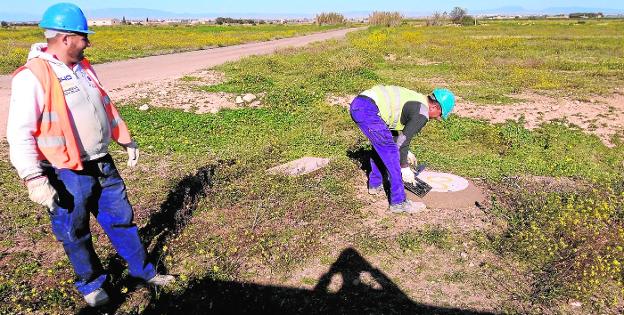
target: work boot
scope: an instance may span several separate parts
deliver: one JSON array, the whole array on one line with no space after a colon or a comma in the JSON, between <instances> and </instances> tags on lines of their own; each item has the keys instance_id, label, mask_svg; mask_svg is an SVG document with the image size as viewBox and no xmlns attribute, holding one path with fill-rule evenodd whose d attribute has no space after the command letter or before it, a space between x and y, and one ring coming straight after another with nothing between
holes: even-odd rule
<instances>
[{"instance_id":1,"label":"work boot","mask_svg":"<svg viewBox=\"0 0 624 315\"><path fill-rule=\"evenodd\" d=\"M415 202L408 200L404 200L406 201L396 204L392 205L391 204L389 208L390 212L395 213L405 213L412 214L420 212L425 209L426 209L426 205L424 203L420 202Z\"/></svg>"},{"instance_id":2,"label":"work boot","mask_svg":"<svg viewBox=\"0 0 624 315\"><path fill-rule=\"evenodd\" d=\"M368 193L371 195L377 195L384 192L384 190L383 185L381 185L377 187L369 187L368 189Z\"/></svg>"},{"instance_id":3,"label":"work boot","mask_svg":"<svg viewBox=\"0 0 624 315\"><path fill-rule=\"evenodd\" d=\"M161 275L157 274L152 278L146 281L149 284L155 286L165 286L175 281L175 277L171 275Z\"/></svg>"},{"instance_id":4,"label":"work boot","mask_svg":"<svg viewBox=\"0 0 624 315\"><path fill-rule=\"evenodd\" d=\"M98 288L98 289L84 296L84 299L89 306L94 307L98 307L107 304L109 301L109 297L105 290L101 288Z\"/></svg>"}]
</instances>

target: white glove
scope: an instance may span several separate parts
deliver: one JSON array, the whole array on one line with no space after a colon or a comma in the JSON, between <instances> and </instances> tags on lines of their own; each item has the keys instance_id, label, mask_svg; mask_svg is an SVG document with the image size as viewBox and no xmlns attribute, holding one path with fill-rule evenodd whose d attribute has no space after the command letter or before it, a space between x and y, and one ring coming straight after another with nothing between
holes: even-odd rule
<instances>
[{"instance_id":1,"label":"white glove","mask_svg":"<svg viewBox=\"0 0 624 315\"><path fill-rule=\"evenodd\" d=\"M414 167L416 167L418 165L418 161L414 154L410 151L408 151L407 158L407 160L408 164Z\"/></svg>"},{"instance_id":2,"label":"white glove","mask_svg":"<svg viewBox=\"0 0 624 315\"><path fill-rule=\"evenodd\" d=\"M403 182L413 184L415 181L415 175L413 171L408 167L403 167L405 168L401 168L401 173Z\"/></svg>"},{"instance_id":3,"label":"white glove","mask_svg":"<svg viewBox=\"0 0 624 315\"><path fill-rule=\"evenodd\" d=\"M56 191L50 184L48 178L44 176L41 176L34 179L26 181L26 185L28 189L29 194L29 198L34 202L38 204L42 205L50 209L54 208L56 205L56 200L58 199L58 195Z\"/></svg>"},{"instance_id":4,"label":"white glove","mask_svg":"<svg viewBox=\"0 0 624 315\"><path fill-rule=\"evenodd\" d=\"M137 144L133 141L125 147L127 151L128 157L127 166L132 167L136 166L138 162L139 156L139 150Z\"/></svg>"}]
</instances>

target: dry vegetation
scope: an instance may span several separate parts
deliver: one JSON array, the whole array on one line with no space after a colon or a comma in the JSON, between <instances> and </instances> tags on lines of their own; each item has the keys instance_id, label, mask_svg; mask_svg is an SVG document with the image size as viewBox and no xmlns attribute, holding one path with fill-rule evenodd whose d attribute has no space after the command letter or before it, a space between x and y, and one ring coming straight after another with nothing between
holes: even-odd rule
<instances>
[{"instance_id":1,"label":"dry vegetation","mask_svg":"<svg viewBox=\"0 0 624 315\"><path fill-rule=\"evenodd\" d=\"M321 25L342 24L344 24L346 21L345 17L342 14L333 12L328 12L330 13L321 13L316 15L315 20L316 24Z\"/></svg>"},{"instance_id":2,"label":"dry vegetation","mask_svg":"<svg viewBox=\"0 0 624 315\"><path fill-rule=\"evenodd\" d=\"M383 12L377 11L369 14L368 20L369 24L374 25L379 25L388 27L397 26L401 24L403 17L399 12Z\"/></svg>"}]
</instances>

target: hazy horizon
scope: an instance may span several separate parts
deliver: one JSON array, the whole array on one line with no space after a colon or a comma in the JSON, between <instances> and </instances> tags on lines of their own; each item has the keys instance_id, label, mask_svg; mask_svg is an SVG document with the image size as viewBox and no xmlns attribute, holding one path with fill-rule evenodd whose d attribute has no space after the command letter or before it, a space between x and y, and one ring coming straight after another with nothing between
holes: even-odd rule
<instances>
[{"instance_id":1,"label":"hazy horizon","mask_svg":"<svg viewBox=\"0 0 624 315\"><path fill-rule=\"evenodd\" d=\"M300 3L292 1L270 0L261 2L246 0L225 3L221 2L209 3L197 0L180 0L175 2L159 0L139 0L130 2L117 0L105 1L107 2L72 1L82 8L88 18L120 18L124 15L128 18L202 18L213 18L219 16L259 18L281 18L310 17L319 12L340 12L349 17L358 17L373 11L398 11L408 16L425 16L435 12L449 11L458 6L466 9L469 14L548 14L569 13L581 11L602 12L606 14L624 14L624 1L551 1L546 4L541 1L533 0L520 2L504 0L495 1L489 0L475 0L451 1L445 4L423 3L405 3L405 1L388 0L383 2L367 0L339 2L324 0L308 3ZM60 1L35 1L29 0L17 2L2 0L6 2L0 10L0 19L11 21L37 21L48 6Z\"/></svg>"}]
</instances>

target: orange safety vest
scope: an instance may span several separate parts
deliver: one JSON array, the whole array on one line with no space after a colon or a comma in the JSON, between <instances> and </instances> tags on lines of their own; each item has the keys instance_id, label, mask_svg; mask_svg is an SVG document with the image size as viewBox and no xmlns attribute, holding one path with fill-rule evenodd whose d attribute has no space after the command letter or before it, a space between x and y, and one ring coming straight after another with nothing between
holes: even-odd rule
<instances>
[{"instance_id":1,"label":"orange safety vest","mask_svg":"<svg viewBox=\"0 0 624 315\"><path fill-rule=\"evenodd\" d=\"M26 68L32 71L43 87L44 93L44 104L41 116L38 122L38 128L34 135L37 142L37 147L40 152L39 159L49 161L54 167L75 170L82 170L83 166L80 157L80 152L71 122L68 108L61 85L56 75L47 61L40 58L33 58L14 72L13 76ZM129 144L132 140L126 125L120 116L118 111L101 85L87 59L81 60L81 65L88 75L96 84L100 91L110 125L111 135L116 142L123 144Z\"/></svg>"}]
</instances>

